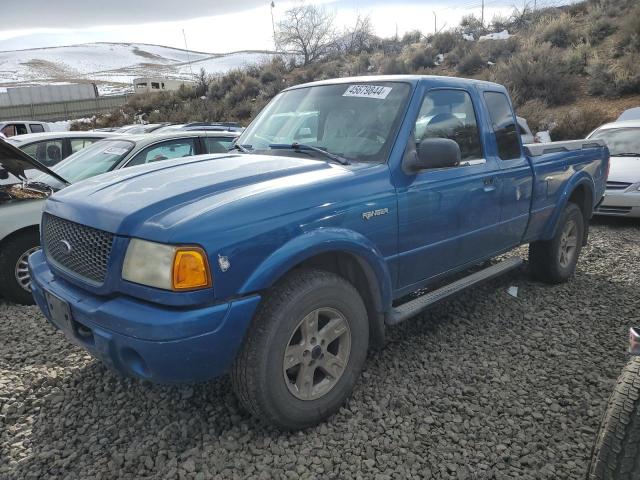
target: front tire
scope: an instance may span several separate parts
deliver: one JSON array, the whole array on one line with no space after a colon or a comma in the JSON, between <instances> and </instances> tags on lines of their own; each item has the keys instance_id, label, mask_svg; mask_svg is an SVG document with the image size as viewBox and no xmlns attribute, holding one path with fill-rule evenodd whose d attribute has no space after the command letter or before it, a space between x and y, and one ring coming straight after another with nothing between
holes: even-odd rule
<instances>
[{"instance_id":1,"label":"front tire","mask_svg":"<svg viewBox=\"0 0 640 480\"><path fill-rule=\"evenodd\" d=\"M587 480L635 480L640 479L640 358L636 358L630 360L623 370L611 395L597 435L587 473Z\"/></svg>"},{"instance_id":2,"label":"front tire","mask_svg":"<svg viewBox=\"0 0 640 480\"><path fill-rule=\"evenodd\" d=\"M529 247L529 266L534 277L547 283L556 284L565 282L574 274L583 243L585 231L584 217L579 207L573 203L568 203L561 215L555 236L551 240L532 242Z\"/></svg>"},{"instance_id":3,"label":"front tire","mask_svg":"<svg viewBox=\"0 0 640 480\"><path fill-rule=\"evenodd\" d=\"M0 248L0 291L6 300L25 305L32 305L34 302L30 287L31 283L30 275L28 270L27 259L30 254L39 249L39 237L37 229L20 233L7 240Z\"/></svg>"},{"instance_id":4,"label":"front tire","mask_svg":"<svg viewBox=\"0 0 640 480\"><path fill-rule=\"evenodd\" d=\"M369 328L366 308L356 289L339 275L320 270L295 270L268 293L252 322L243 345L232 369L232 382L235 393L245 408L255 416L284 430L296 430L315 425L335 413L350 395L363 367L368 347Z\"/></svg>"}]
</instances>

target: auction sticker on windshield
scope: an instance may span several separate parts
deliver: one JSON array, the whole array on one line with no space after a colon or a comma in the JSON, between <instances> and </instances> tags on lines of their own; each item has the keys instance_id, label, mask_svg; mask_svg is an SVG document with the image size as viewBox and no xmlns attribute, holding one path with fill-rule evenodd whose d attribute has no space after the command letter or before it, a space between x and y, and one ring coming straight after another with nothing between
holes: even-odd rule
<instances>
[{"instance_id":1,"label":"auction sticker on windshield","mask_svg":"<svg viewBox=\"0 0 640 480\"><path fill-rule=\"evenodd\" d=\"M388 87L372 85L350 85L342 96L349 97L359 97L381 99L385 99L391 91L393 87Z\"/></svg>"}]
</instances>

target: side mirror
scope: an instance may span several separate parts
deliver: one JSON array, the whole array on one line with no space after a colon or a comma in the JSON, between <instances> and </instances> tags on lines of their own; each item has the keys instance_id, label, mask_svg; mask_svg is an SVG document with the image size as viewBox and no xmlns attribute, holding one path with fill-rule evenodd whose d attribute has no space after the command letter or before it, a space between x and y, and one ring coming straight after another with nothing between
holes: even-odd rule
<instances>
[{"instance_id":1,"label":"side mirror","mask_svg":"<svg viewBox=\"0 0 640 480\"><path fill-rule=\"evenodd\" d=\"M453 140L442 138L428 138L421 141L417 149L416 155L405 162L405 170L412 173L427 169L446 168L454 167L459 165L461 161L461 153L459 145Z\"/></svg>"}]
</instances>

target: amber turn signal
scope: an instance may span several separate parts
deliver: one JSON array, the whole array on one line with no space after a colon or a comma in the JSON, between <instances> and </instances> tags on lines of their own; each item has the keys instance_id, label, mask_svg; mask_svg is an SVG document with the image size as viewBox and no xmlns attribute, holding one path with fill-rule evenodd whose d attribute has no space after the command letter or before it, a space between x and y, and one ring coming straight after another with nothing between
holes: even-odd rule
<instances>
[{"instance_id":1,"label":"amber turn signal","mask_svg":"<svg viewBox=\"0 0 640 480\"><path fill-rule=\"evenodd\" d=\"M173 267L172 284L173 290L186 290L210 287L212 284L211 276L206 254L201 248L195 247L188 247L186 248L178 248L175 253Z\"/></svg>"}]
</instances>

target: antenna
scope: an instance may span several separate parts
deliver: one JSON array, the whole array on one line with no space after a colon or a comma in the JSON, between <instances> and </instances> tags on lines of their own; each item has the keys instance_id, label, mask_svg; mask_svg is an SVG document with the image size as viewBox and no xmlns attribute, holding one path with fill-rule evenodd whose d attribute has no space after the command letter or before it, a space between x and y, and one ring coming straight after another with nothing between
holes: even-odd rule
<instances>
[{"instance_id":1,"label":"antenna","mask_svg":"<svg viewBox=\"0 0 640 480\"><path fill-rule=\"evenodd\" d=\"M185 31L183 28L182 30L185 46L185 50L186 50L189 67L192 80L194 79L194 75L193 73L191 61L189 51L187 44L187 41Z\"/></svg>"},{"instance_id":2,"label":"antenna","mask_svg":"<svg viewBox=\"0 0 640 480\"><path fill-rule=\"evenodd\" d=\"M273 0L270 5L271 15L272 26L274 43L274 47L276 52L278 51L278 44L276 34L274 17L274 13L273 11L275 7L275 4Z\"/></svg>"}]
</instances>

